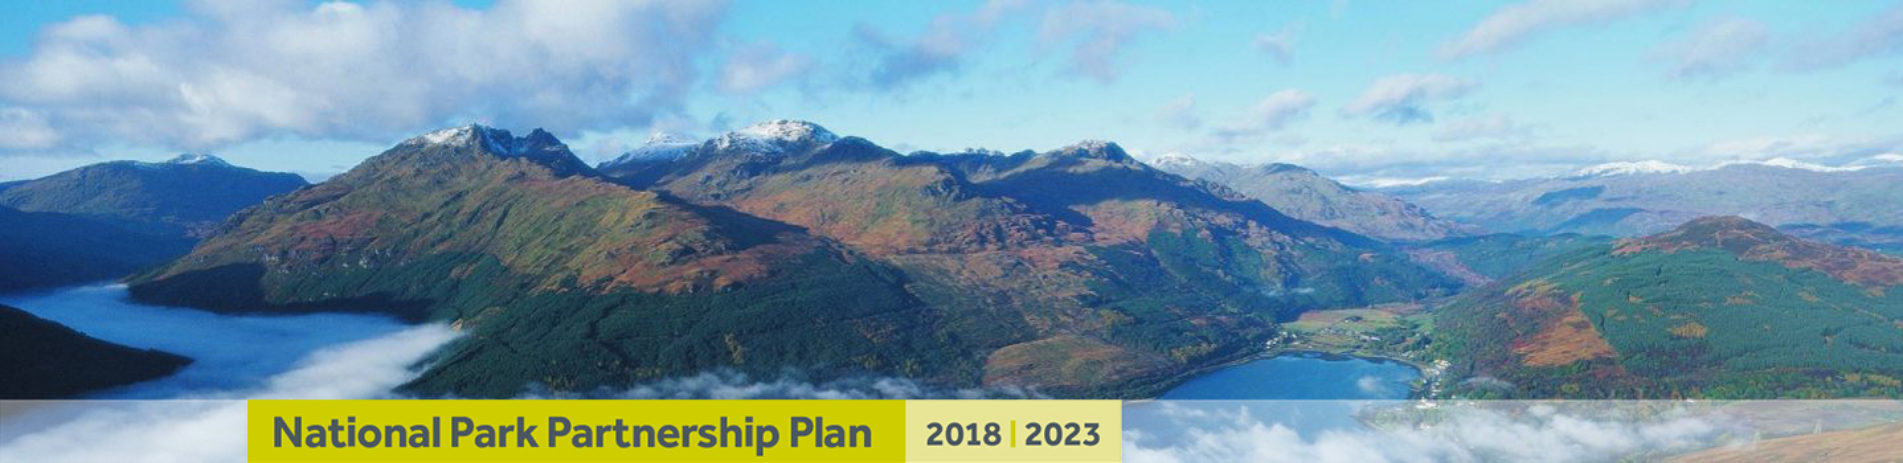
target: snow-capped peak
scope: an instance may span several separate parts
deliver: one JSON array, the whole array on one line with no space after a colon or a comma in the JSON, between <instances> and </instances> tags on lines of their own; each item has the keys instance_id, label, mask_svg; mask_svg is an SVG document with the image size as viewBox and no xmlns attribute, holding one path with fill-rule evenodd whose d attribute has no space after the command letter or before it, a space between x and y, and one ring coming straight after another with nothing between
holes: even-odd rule
<instances>
[{"instance_id":1,"label":"snow-capped peak","mask_svg":"<svg viewBox=\"0 0 1903 463\"><path fill-rule=\"evenodd\" d=\"M473 124L437 130L406 140L406 143L431 144L435 145L468 143L477 140L476 134L482 131L493 130L484 126Z\"/></svg>"},{"instance_id":2,"label":"snow-capped peak","mask_svg":"<svg viewBox=\"0 0 1903 463\"><path fill-rule=\"evenodd\" d=\"M1192 166L1202 164L1203 161L1182 153L1173 151L1161 155L1151 160L1150 164L1160 168Z\"/></svg>"},{"instance_id":3,"label":"snow-capped peak","mask_svg":"<svg viewBox=\"0 0 1903 463\"><path fill-rule=\"evenodd\" d=\"M779 141L791 141L810 140L822 143L830 143L837 140L837 136L824 128L812 122L780 119L767 121L738 130L737 133L760 138Z\"/></svg>"},{"instance_id":4,"label":"snow-capped peak","mask_svg":"<svg viewBox=\"0 0 1903 463\"><path fill-rule=\"evenodd\" d=\"M644 142L645 145L666 145L689 144L698 144L700 140L681 134L657 130L650 133L649 137Z\"/></svg>"},{"instance_id":5,"label":"snow-capped peak","mask_svg":"<svg viewBox=\"0 0 1903 463\"><path fill-rule=\"evenodd\" d=\"M1700 170L1693 167L1653 160L1646 160L1642 161L1625 161L1605 163L1582 168L1573 173L1572 177L1597 177L1627 175L1685 173Z\"/></svg>"},{"instance_id":6,"label":"snow-capped peak","mask_svg":"<svg viewBox=\"0 0 1903 463\"><path fill-rule=\"evenodd\" d=\"M180 165L199 165L222 166L230 166L230 164L217 156L202 154L184 153L165 162L165 164Z\"/></svg>"},{"instance_id":7,"label":"snow-capped peak","mask_svg":"<svg viewBox=\"0 0 1903 463\"><path fill-rule=\"evenodd\" d=\"M1732 161L1720 164L1715 168L1721 168L1739 165L1754 165L1821 172L1848 172L1860 170L1869 166L1844 166L1836 167L1801 161L1788 158L1779 157L1766 160Z\"/></svg>"},{"instance_id":8,"label":"snow-capped peak","mask_svg":"<svg viewBox=\"0 0 1903 463\"><path fill-rule=\"evenodd\" d=\"M402 145L436 145L463 148L480 148L494 155L507 158L528 158L565 170L584 170L587 166L576 159L565 144L548 132L538 128L521 137L517 137L507 130L494 128L476 124L434 131L405 141Z\"/></svg>"},{"instance_id":9,"label":"snow-capped peak","mask_svg":"<svg viewBox=\"0 0 1903 463\"><path fill-rule=\"evenodd\" d=\"M1120 146L1113 142L1091 139L1082 141L1052 152L1057 155L1099 159L1120 163L1135 162L1133 158Z\"/></svg>"},{"instance_id":10,"label":"snow-capped peak","mask_svg":"<svg viewBox=\"0 0 1903 463\"><path fill-rule=\"evenodd\" d=\"M651 133L644 145L629 151L611 160L602 163L598 166L603 168L632 162L645 161L662 161L676 159L686 155L689 150L700 145L700 141L678 134L656 131Z\"/></svg>"},{"instance_id":11,"label":"snow-capped peak","mask_svg":"<svg viewBox=\"0 0 1903 463\"><path fill-rule=\"evenodd\" d=\"M811 122L790 120L772 120L750 126L722 135L714 140L715 148L722 150L737 149L770 153L779 153L798 145L818 146L832 143L838 140L838 136L822 127Z\"/></svg>"}]
</instances>

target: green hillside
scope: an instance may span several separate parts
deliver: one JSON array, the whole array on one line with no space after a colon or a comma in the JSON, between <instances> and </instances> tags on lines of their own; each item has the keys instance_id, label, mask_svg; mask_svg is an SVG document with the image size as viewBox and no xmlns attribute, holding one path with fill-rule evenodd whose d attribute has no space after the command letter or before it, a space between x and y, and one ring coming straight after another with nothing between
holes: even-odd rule
<instances>
[{"instance_id":1,"label":"green hillside","mask_svg":"<svg viewBox=\"0 0 1903 463\"><path fill-rule=\"evenodd\" d=\"M1436 321L1438 350L1455 365L1450 373L1465 380L1452 390L1457 395L1483 397L1646 398L1802 398L1903 396L1903 291L1903 260L1868 251L1797 240L1762 225L1736 218L1704 218L1659 235L1578 250L1548 259L1521 273L1469 293L1439 312Z\"/></svg>"},{"instance_id":2,"label":"green hillside","mask_svg":"<svg viewBox=\"0 0 1903 463\"><path fill-rule=\"evenodd\" d=\"M1192 372L1252 353L1274 330L1274 320L1309 308L1408 298L1449 292L1454 284L1365 238L1288 218L1252 201L1222 196L1133 162L1112 145L1050 153L983 180L933 157L903 157L859 139L831 137L816 126L784 125L750 129L704 144L698 152L658 164L604 169L624 175L614 182L576 160L561 143L541 131L520 138L483 126L452 129L408 140L343 175L241 212L189 255L136 278L130 292L139 300L228 311L364 310L392 313L408 320L449 320L469 335L448 348L409 389L429 394L492 397L515 395L532 387L579 394L722 367L771 376L795 370L825 378L859 375L901 376L949 387L1028 385L1055 395L1146 396ZM1100 180L1135 186L1138 197L1099 197Z\"/></svg>"},{"instance_id":3,"label":"green hillside","mask_svg":"<svg viewBox=\"0 0 1903 463\"><path fill-rule=\"evenodd\" d=\"M948 327L990 353L985 364L985 384L1031 384L1061 390L1080 390L1152 376L1169 376L1251 352L1273 321L1310 309L1416 298L1450 291L1454 283L1409 262L1367 238L1293 219L1257 202L1139 164L1113 143L1089 142L1044 153L900 155L858 138L836 136L811 123L778 120L685 149L676 157L610 164L602 169L631 185L795 225L854 247L903 271L914 294L943 310Z\"/></svg>"},{"instance_id":4,"label":"green hillside","mask_svg":"<svg viewBox=\"0 0 1903 463\"><path fill-rule=\"evenodd\" d=\"M1406 246L1408 254L1418 262L1476 285L1507 277L1552 257L1585 248L1602 247L1610 244L1614 238L1571 234L1532 236L1509 234L1490 234L1481 236L1450 238Z\"/></svg>"}]
</instances>

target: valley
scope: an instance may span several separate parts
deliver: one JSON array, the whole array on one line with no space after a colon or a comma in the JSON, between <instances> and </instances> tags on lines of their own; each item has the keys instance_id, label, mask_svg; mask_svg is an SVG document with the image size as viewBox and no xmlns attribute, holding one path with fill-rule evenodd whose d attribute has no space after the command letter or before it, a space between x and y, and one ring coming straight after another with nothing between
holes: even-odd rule
<instances>
[{"instance_id":1,"label":"valley","mask_svg":"<svg viewBox=\"0 0 1903 463\"><path fill-rule=\"evenodd\" d=\"M451 325L464 336L441 347L399 391L420 396L513 397L530 391L584 397L715 370L770 377L792 371L805 378L895 377L942 389L1028 390L1054 397L1148 397L1265 361L1311 355L1391 360L1415 372L1404 395L1438 398L1852 397L1897 395L1890 328L1902 266L1883 254L1808 241L1742 218L1702 218L1657 236L1625 238L1571 233L1502 233L1444 218L1389 193L1351 188L1294 165L1248 167L1178 158L1141 162L1112 142L1087 141L1044 152L901 153L806 122L776 119L696 143L665 137L599 167L587 165L547 131L522 135L474 124L412 137L325 183L277 188L212 228L185 212L114 216L90 202L15 199L50 220L95 221L108 233L172 233L177 247L140 246L153 254L109 252L122 263L48 246L24 246L34 252L92 262L125 277L132 301L241 316L304 317L339 313ZM75 184L87 174L8 187L9 198L68 198L105 187ZM208 157L132 167L146 171L255 173ZM123 202L156 193L127 189Z\"/></svg>"}]
</instances>

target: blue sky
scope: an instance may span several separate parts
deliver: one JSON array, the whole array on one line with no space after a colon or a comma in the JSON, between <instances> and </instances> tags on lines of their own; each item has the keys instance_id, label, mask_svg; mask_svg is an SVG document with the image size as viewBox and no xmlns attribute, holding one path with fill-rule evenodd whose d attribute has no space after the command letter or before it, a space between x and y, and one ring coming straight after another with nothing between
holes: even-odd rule
<instances>
[{"instance_id":1,"label":"blue sky","mask_svg":"<svg viewBox=\"0 0 1903 463\"><path fill-rule=\"evenodd\" d=\"M1108 139L1146 157L1170 152L1239 163L1294 162L1359 184L1436 177L1499 178L1549 175L1607 161L1659 160L1690 165L1781 158L1826 165L1861 165L1902 160L1903 2L1866 1L1541 0L1496 2L1309 1L1187 2L990 0L933 2L764 1L706 2L40 2L0 20L0 179L27 178L109 158L161 159L181 151L212 152L244 165L322 176L340 171L410 135L472 121L520 131L546 126L589 161L610 158L659 130L703 137L774 117L808 120L900 150L1051 149L1083 139Z\"/></svg>"}]
</instances>

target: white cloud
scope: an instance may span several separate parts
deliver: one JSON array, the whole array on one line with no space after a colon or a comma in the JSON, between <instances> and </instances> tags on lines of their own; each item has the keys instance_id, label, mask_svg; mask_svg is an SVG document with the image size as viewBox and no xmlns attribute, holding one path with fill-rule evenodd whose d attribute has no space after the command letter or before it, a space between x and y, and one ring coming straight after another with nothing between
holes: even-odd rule
<instances>
[{"instance_id":1,"label":"white cloud","mask_svg":"<svg viewBox=\"0 0 1903 463\"><path fill-rule=\"evenodd\" d=\"M265 387L255 391L206 397L197 400L115 401L83 401L54 404L59 412L75 414L5 443L0 452L14 460L40 462L240 462L246 460L244 432L246 413L245 399L362 399L391 397L389 391L415 376L410 367L439 346L452 340L457 335L441 323L413 327L390 335L314 352L295 369L271 378ZM9 416L12 421L34 417Z\"/></svg>"},{"instance_id":2,"label":"white cloud","mask_svg":"<svg viewBox=\"0 0 1903 463\"><path fill-rule=\"evenodd\" d=\"M1793 47L1782 63L1786 69L1809 70L1833 68L1874 56L1903 52L1903 4L1897 4L1841 33L1807 41Z\"/></svg>"},{"instance_id":3,"label":"white cloud","mask_svg":"<svg viewBox=\"0 0 1903 463\"><path fill-rule=\"evenodd\" d=\"M1513 46L1530 37L1558 27L1603 23L1668 6L1686 4L1689 0L1532 0L1505 6L1495 11L1457 38L1443 43L1439 49L1439 55L1445 59L1458 59L1474 55L1496 52Z\"/></svg>"},{"instance_id":4,"label":"white cloud","mask_svg":"<svg viewBox=\"0 0 1903 463\"><path fill-rule=\"evenodd\" d=\"M1316 103L1315 97L1304 91L1293 89L1286 89L1274 93L1257 102L1247 113L1228 124L1214 130L1212 134L1216 144L1228 145L1282 130L1292 123L1306 116Z\"/></svg>"},{"instance_id":5,"label":"white cloud","mask_svg":"<svg viewBox=\"0 0 1903 463\"><path fill-rule=\"evenodd\" d=\"M1130 42L1145 33L1173 28L1177 21L1174 15L1162 9L1133 5L1107 0L1079 0L1049 9L1044 15L1040 38L1047 46L1059 43L1074 42L1069 61L1069 71L1107 84L1116 81L1119 74L1115 58Z\"/></svg>"},{"instance_id":6,"label":"white cloud","mask_svg":"<svg viewBox=\"0 0 1903 463\"><path fill-rule=\"evenodd\" d=\"M699 77L693 61L716 45L711 36L726 7L720 2L676 1L626 2L600 0L553 3L503 0L484 10L464 9L445 3L196 2L181 20L134 26L106 17L80 17L44 29L28 56L0 64L0 102L40 112L65 142L155 144L174 149L205 149L264 137L289 136L383 141L467 118L505 126L540 126L564 133L640 124L657 115L676 112Z\"/></svg>"},{"instance_id":7,"label":"white cloud","mask_svg":"<svg viewBox=\"0 0 1903 463\"><path fill-rule=\"evenodd\" d=\"M1202 120L1196 109L1196 100L1194 94L1186 94L1178 98L1171 100L1158 110L1156 117L1162 123L1173 127L1185 129L1194 129L1202 125Z\"/></svg>"},{"instance_id":8,"label":"white cloud","mask_svg":"<svg viewBox=\"0 0 1903 463\"><path fill-rule=\"evenodd\" d=\"M1766 26L1756 21L1734 17L1709 21L1684 37L1674 41L1662 44L1652 53L1654 57L1669 64L1668 74L1675 77L1687 78L1702 77L1717 78L1736 72L1752 65L1761 57L1770 34Z\"/></svg>"},{"instance_id":9,"label":"white cloud","mask_svg":"<svg viewBox=\"0 0 1903 463\"><path fill-rule=\"evenodd\" d=\"M784 52L772 44L761 42L741 47L730 54L722 69L719 85L721 90L734 93L752 93L805 73L812 67L812 60L805 56Z\"/></svg>"},{"instance_id":10,"label":"white cloud","mask_svg":"<svg viewBox=\"0 0 1903 463\"><path fill-rule=\"evenodd\" d=\"M0 152L11 151L21 152L43 150L55 147L60 140L60 136L39 112L21 108L0 107Z\"/></svg>"},{"instance_id":11,"label":"white cloud","mask_svg":"<svg viewBox=\"0 0 1903 463\"><path fill-rule=\"evenodd\" d=\"M1291 64L1293 59L1293 44L1295 36L1294 25L1287 25L1274 34L1257 34L1252 43L1252 48L1272 58L1280 65L1287 66Z\"/></svg>"},{"instance_id":12,"label":"white cloud","mask_svg":"<svg viewBox=\"0 0 1903 463\"><path fill-rule=\"evenodd\" d=\"M871 25L861 23L855 30L858 42L871 48L877 53L867 74L868 81L874 88L885 89L900 88L925 78L958 70L966 55L985 39L1006 16L1025 7L1027 0L988 0L972 12L946 14L935 17L923 35L911 40L901 40L888 37Z\"/></svg>"},{"instance_id":13,"label":"white cloud","mask_svg":"<svg viewBox=\"0 0 1903 463\"><path fill-rule=\"evenodd\" d=\"M1887 152L1898 145L1898 140L1854 140L1830 135L1814 134L1772 135L1720 140L1680 153L1683 157L1715 161L1734 160L1766 160L1776 158L1787 158L1829 162L1843 158L1855 158Z\"/></svg>"},{"instance_id":14,"label":"white cloud","mask_svg":"<svg viewBox=\"0 0 1903 463\"><path fill-rule=\"evenodd\" d=\"M1523 138L1529 135L1529 130L1506 116L1499 114L1488 114L1449 121L1432 135L1436 141L1453 142L1483 139L1510 139Z\"/></svg>"},{"instance_id":15,"label":"white cloud","mask_svg":"<svg viewBox=\"0 0 1903 463\"><path fill-rule=\"evenodd\" d=\"M1248 406L1218 403L1188 404L1161 402L1147 406L1194 409L1186 412L1162 410L1156 423L1134 422L1126 417L1123 454L1126 461L1155 462L1241 461L1307 463L1466 461L1609 461L1623 456L1668 454L1703 448L1738 437L1749 429L1730 422L1720 413L1689 412L1658 405L1652 414L1616 413L1580 409L1580 404L1564 404L1566 411L1553 406L1514 403L1443 407L1423 416L1438 416L1432 424L1418 427L1398 426L1382 430L1356 429L1296 430L1282 421L1302 422L1288 416L1256 416ZM1588 404L1583 407L1613 410L1635 401L1603 404ZM1279 410L1285 414L1301 415L1308 407L1294 406L1295 411Z\"/></svg>"},{"instance_id":16,"label":"white cloud","mask_svg":"<svg viewBox=\"0 0 1903 463\"><path fill-rule=\"evenodd\" d=\"M1291 122L1306 114L1316 103L1316 99L1307 92L1291 89L1276 92L1257 103L1250 115L1252 126L1272 131L1282 129Z\"/></svg>"},{"instance_id":17,"label":"white cloud","mask_svg":"<svg viewBox=\"0 0 1903 463\"><path fill-rule=\"evenodd\" d=\"M1342 108L1342 114L1355 117L1369 116L1398 124L1433 121L1433 116L1424 105L1436 100L1448 100L1462 97L1478 87L1477 83L1468 79L1439 74L1401 74L1379 78L1355 100Z\"/></svg>"}]
</instances>

